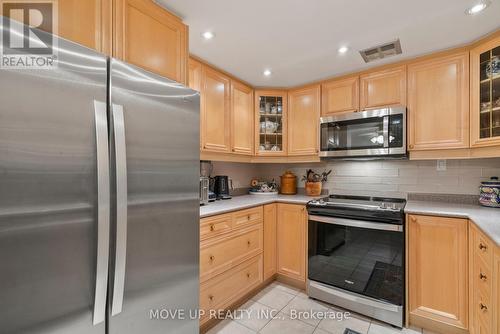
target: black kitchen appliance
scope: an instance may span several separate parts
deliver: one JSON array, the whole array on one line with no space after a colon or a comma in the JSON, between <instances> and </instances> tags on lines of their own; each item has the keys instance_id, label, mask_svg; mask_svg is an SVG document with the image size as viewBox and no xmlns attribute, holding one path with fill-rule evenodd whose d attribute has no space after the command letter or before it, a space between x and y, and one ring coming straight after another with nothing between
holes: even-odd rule
<instances>
[{"instance_id":1,"label":"black kitchen appliance","mask_svg":"<svg viewBox=\"0 0 500 334\"><path fill-rule=\"evenodd\" d=\"M219 199L225 200L227 199L231 199L230 192L230 184L228 176L220 175L219 176L215 176L214 181L214 192L216 195L218 200Z\"/></svg>"},{"instance_id":2,"label":"black kitchen appliance","mask_svg":"<svg viewBox=\"0 0 500 334\"><path fill-rule=\"evenodd\" d=\"M321 199L310 201L307 206L309 216L308 227L308 292L309 296L377 319L399 327L403 326L404 298L405 293L404 266L404 208L406 203L404 199L333 195Z\"/></svg>"}]
</instances>

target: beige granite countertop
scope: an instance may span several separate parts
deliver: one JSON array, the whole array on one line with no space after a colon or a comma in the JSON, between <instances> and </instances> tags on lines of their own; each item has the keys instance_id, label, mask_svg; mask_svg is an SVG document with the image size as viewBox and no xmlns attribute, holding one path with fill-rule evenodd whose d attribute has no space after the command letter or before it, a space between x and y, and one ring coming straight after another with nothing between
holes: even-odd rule
<instances>
[{"instance_id":1,"label":"beige granite countertop","mask_svg":"<svg viewBox=\"0 0 500 334\"><path fill-rule=\"evenodd\" d=\"M236 196L228 200L221 200L207 204L209 205L200 206L200 216L201 218L205 217L243 209L262 205L276 202L296 204L305 204L313 199L322 197L324 196L312 197L304 195L243 195L241 196Z\"/></svg>"},{"instance_id":2,"label":"beige granite countertop","mask_svg":"<svg viewBox=\"0 0 500 334\"><path fill-rule=\"evenodd\" d=\"M415 214L439 216L463 218L467 218L474 222L477 226L499 246L500 246L500 208L491 208L478 205L460 204L441 202L419 201L409 200L406 205L405 210L406 213Z\"/></svg>"}]
</instances>

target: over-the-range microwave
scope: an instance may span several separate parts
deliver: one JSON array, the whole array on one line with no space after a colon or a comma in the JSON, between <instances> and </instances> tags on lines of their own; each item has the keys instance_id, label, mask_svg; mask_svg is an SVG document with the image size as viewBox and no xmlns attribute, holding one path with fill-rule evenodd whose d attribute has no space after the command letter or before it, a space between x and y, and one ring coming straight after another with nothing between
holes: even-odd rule
<instances>
[{"instance_id":1,"label":"over-the-range microwave","mask_svg":"<svg viewBox=\"0 0 500 334\"><path fill-rule=\"evenodd\" d=\"M320 157L339 158L404 158L407 156L406 143L406 108L402 107L389 107L387 108L342 114L320 118Z\"/></svg>"}]
</instances>

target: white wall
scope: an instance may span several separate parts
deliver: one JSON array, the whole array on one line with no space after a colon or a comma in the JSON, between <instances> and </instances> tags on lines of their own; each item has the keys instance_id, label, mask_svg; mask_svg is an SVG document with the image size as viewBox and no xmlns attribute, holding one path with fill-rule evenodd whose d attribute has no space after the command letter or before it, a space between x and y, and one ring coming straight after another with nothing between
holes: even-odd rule
<instances>
[{"instance_id":1,"label":"white wall","mask_svg":"<svg viewBox=\"0 0 500 334\"><path fill-rule=\"evenodd\" d=\"M311 168L318 172L332 169L328 182L323 186L332 193L341 194L404 197L409 193L436 193L459 194L478 194L480 182L488 179L492 176L500 176L500 159L495 159L453 160L447 160L447 170L437 172L436 167L437 161L404 161L396 160L374 161L345 161L331 160L326 163L291 165L267 165L258 166L260 176L279 177L287 167L299 177L305 174L306 169ZM304 187L303 183L299 181L299 187Z\"/></svg>"}]
</instances>

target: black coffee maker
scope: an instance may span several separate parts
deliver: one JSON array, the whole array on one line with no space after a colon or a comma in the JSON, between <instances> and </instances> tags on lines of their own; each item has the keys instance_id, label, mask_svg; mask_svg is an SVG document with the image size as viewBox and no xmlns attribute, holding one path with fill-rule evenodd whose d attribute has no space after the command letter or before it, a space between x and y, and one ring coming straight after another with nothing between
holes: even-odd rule
<instances>
[{"instance_id":1,"label":"black coffee maker","mask_svg":"<svg viewBox=\"0 0 500 334\"><path fill-rule=\"evenodd\" d=\"M218 175L220 176L215 176L213 179L213 191L216 195L218 200L219 199L225 200L227 199L231 199L230 192L230 188L232 188L232 184L230 187L230 184L228 176L222 176Z\"/></svg>"}]
</instances>

